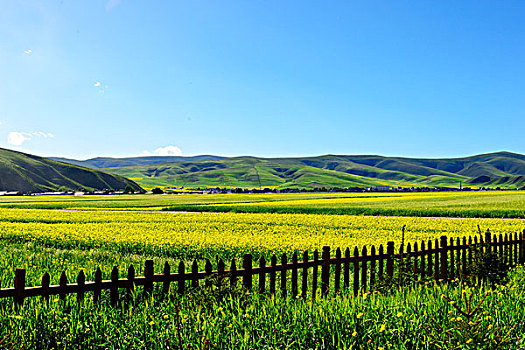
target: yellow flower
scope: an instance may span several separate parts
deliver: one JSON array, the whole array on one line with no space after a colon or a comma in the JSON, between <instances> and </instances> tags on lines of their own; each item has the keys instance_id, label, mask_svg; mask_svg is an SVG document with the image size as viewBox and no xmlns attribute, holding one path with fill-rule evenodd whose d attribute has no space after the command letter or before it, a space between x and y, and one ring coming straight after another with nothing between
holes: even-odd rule
<instances>
[{"instance_id":1,"label":"yellow flower","mask_svg":"<svg viewBox=\"0 0 525 350\"><path fill-rule=\"evenodd\" d=\"M385 331L386 327L385 324L382 324L379 330L379 332L381 332Z\"/></svg>"},{"instance_id":2,"label":"yellow flower","mask_svg":"<svg viewBox=\"0 0 525 350\"><path fill-rule=\"evenodd\" d=\"M470 338L465 342L468 344L472 342L473 341L472 338Z\"/></svg>"},{"instance_id":3,"label":"yellow flower","mask_svg":"<svg viewBox=\"0 0 525 350\"><path fill-rule=\"evenodd\" d=\"M357 331L354 331L352 334L353 337L357 336Z\"/></svg>"},{"instance_id":4,"label":"yellow flower","mask_svg":"<svg viewBox=\"0 0 525 350\"><path fill-rule=\"evenodd\" d=\"M359 313L358 315L357 313L357 319L360 319L363 315L363 313Z\"/></svg>"},{"instance_id":5,"label":"yellow flower","mask_svg":"<svg viewBox=\"0 0 525 350\"><path fill-rule=\"evenodd\" d=\"M398 312L397 315L397 317L402 317L403 315L403 313L402 312Z\"/></svg>"},{"instance_id":6,"label":"yellow flower","mask_svg":"<svg viewBox=\"0 0 525 350\"><path fill-rule=\"evenodd\" d=\"M155 324L155 323L156 322L152 321L150 322L149 323L150 327L151 326Z\"/></svg>"}]
</instances>

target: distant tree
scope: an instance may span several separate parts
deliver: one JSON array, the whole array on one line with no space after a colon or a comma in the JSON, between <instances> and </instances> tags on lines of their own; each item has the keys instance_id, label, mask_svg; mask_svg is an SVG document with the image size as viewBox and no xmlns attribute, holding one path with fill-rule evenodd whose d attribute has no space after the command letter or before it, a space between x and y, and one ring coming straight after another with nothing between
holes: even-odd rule
<instances>
[{"instance_id":1,"label":"distant tree","mask_svg":"<svg viewBox=\"0 0 525 350\"><path fill-rule=\"evenodd\" d=\"M124 190L124 193L128 194L129 193L134 193L134 190L132 186L128 185L127 184Z\"/></svg>"},{"instance_id":2,"label":"distant tree","mask_svg":"<svg viewBox=\"0 0 525 350\"><path fill-rule=\"evenodd\" d=\"M152 191L153 194L163 194L164 192L163 190L157 187L158 188L154 188Z\"/></svg>"}]
</instances>

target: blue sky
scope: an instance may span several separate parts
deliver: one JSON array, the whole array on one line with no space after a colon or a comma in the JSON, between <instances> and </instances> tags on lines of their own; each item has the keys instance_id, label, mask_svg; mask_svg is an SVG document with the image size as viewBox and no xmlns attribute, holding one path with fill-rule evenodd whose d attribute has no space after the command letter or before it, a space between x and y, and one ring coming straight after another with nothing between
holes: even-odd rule
<instances>
[{"instance_id":1,"label":"blue sky","mask_svg":"<svg viewBox=\"0 0 525 350\"><path fill-rule=\"evenodd\" d=\"M3 1L0 18L0 146L40 155L85 158L96 156L134 156L145 154L295 156L330 154L373 154L421 157L461 156L504 150L525 154L525 44L525 2L521 1L179 1L73 1Z\"/></svg>"}]
</instances>

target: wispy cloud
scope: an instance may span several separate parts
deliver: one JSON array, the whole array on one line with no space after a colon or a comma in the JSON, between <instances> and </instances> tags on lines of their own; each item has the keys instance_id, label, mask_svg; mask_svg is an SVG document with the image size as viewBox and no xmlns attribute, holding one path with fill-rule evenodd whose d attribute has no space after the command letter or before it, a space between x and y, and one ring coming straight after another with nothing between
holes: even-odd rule
<instances>
[{"instance_id":1,"label":"wispy cloud","mask_svg":"<svg viewBox=\"0 0 525 350\"><path fill-rule=\"evenodd\" d=\"M169 146L157 148L155 151L151 152L146 150L141 153L142 156L181 156L183 155L181 150L178 146L169 145Z\"/></svg>"},{"instance_id":2,"label":"wispy cloud","mask_svg":"<svg viewBox=\"0 0 525 350\"><path fill-rule=\"evenodd\" d=\"M31 54L32 52L32 50L30 49L26 50L25 49L24 54Z\"/></svg>"},{"instance_id":3,"label":"wispy cloud","mask_svg":"<svg viewBox=\"0 0 525 350\"><path fill-rule=\"evenodd\" d=\"M110 0L106 5L106 11L109 12L113 10L115 8L121 4L121 0Z\"/></svg>"},{"instance_id":4,"label":"wispy cloud","mask_svg":"<svg viewBox=\"0 0 525 350\"><path fill-rule=\"evenodd\" d=\"M95 87L100 87L101 86L101 82L99 81L96 82L92 85Z\"/></svg>"},{"instance_id":5,"label":"wispy cloud","mask_svg":"<svg viewBox=\"0 0 525 350\"><path fill-rule=\"evenodd\" d=\"M13 131L8 134L8 137L7 142L12 145L16 146L20 146L26 141L30 140L35 137L52 138L54 137L54 134L50 133L45 133L41 131L34 132L30 133L24 132L19 132Z\"/></svg>"}]
</instances>

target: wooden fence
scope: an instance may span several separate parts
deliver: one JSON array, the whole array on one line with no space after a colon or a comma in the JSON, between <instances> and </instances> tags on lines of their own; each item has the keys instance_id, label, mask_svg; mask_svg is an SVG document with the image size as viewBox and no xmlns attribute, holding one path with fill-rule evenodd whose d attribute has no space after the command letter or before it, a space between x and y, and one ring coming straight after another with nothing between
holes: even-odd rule
<instances>
[{"instance_id":1,"label":"wooden fence","mask_svg":"<svg viewBox=\"0 0 525 350\"><path fill-rule=\"evenodd\" d=\"M0 298L13 298L15 305L22 305L25 298L39 296L46 300L52 295L59 295L60 299L65 299L67 294L76 294L79 301L83 299L86 292L93 292L93 300L99 303L103 290L110 290L110 304L116 305L119 298L119 289L125 289L127 295L133 295L137 286L142 286L145 293L152 293L155 283L162 283L162 293L168 293L173 286L179 294L183 295L188 287L199 287L199 281L204 280L204 285L208 286L212 283L208 277L216 276L229 282L234 287L242 277L242 285L248 289L254 289L254 280L257 280L257 292L262 293L276 293L278 282L281 295L296 298L315 298L318 293L325 297L332 290L336 293L342 289L353 290L354 295L371 290L376 282L388 276L394 277L395 259L410 258L413 264L414 272L425 278L433 278L437 280L447 280L467 271L467 267L473 258L473 247L481 247L497 252L508 267L525 263L525 230L521 234L492 236L488 230L485 235L485 239L476 237L449 239L444 235L439 239L406 245L406 251L402 245L396 254L394 250L394 242L388 242L385 253L383 244L377 249L373 246L360 249L355 247L352 254L348 247L344 253L338 248L332 257L330 247L323 247L321 259L317 250L313 252L313 259L309 260L309 253L305 251L300 260L296 252L292 257L290 262L285 254L281 256L279 265L276 255L272 256L269 263L262 256L257 265L253 266L252 256L248 254L243 256L243 269L238 269L233 259L228 271L222 258L217 263L217 270L213 271L211 263L207 259L204 271L199 271L197 262L194 261L188 272L184 262L180 262L176 273L171 273L171 267L166 261L162 274L155 274L152 259L145 262L144 276L135 276L134 266L130 266L125 279L119 279L119 270L114 266L109 280L103 280L100 268L96 269L94 282L86 282L84 272L80 270L75 283L69 283L65 273L61 274L58 285L50 285L50 275L46 272L42 278L41 286L27 287L25 281L25 269L15 270L14 288L0 289Z\"/></svg>"}]
</instances>

